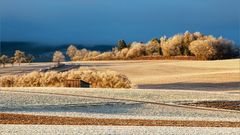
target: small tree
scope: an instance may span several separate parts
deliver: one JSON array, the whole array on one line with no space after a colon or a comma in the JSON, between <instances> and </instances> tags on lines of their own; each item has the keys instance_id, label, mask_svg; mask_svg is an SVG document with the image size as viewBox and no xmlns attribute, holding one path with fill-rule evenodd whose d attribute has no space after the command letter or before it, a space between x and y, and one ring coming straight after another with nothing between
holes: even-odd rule
<instances>
[{"instance_id":1,"label":"small tree","mask_svg":"<svg viewBox=\"0 0 240 135\"><path fill-rule=\"evenodd\" d=\"M117 45L119 51L125 48L127 48L127 45L125 41L123 40L119 40L117 44Z\"/></svg>"},{"instance_id":2,"label":"small tree","mask_svg":"<svg viewBox=\"0 0 240 135\"><path fill-rule=\"evenodd\" d=\"M58 67L60 64L60 62L64 62L65 61L65 57L61 51L56 51L53 56L53 62L57 62Z\"/></svg>"},{"instance_id":3,"label":"small tree","mask_svg":"<svg viewBox=\"0 0 240 135\"><path fill-rule=\"evenodd\" d=\"M35 58L33 55L29 54L26 56L26 62L30 64L31 63L32 63Z\"/></svg>"},{"instance_id":4,"label":"small tree","mask_svg":"<svg viewBox=\"0 0 240 135\"><path fill-rule=\"evenodd\" d=\"M16 61L19 65L20 67L20 65L24 60L25 62L25 53L19 50L16 50L15 53L14 57L15 59L15 63Z\"/></svg>"},{"instance_id":5,"label":"small tree","mask_svg":"<svg viewBox=\"0 0 240 135\"><path fill-rule=\"evenodd\" d=\"M8 56L4 55L3 54L0 58L1 64L2 62L3 67L5 67L5 66L8 61Z\"/></svg>"},{"instance_id":6,"label":"small tree","mask_svg":"<svg viewBox=\"0 0 240 135\"><path fill-rule=\"evenodd\" d=\"M78 50L74 45L70 45L67 50L67 53L66 53L72 60L73 58L76 54Z\"/></svg>"}]
</instances>

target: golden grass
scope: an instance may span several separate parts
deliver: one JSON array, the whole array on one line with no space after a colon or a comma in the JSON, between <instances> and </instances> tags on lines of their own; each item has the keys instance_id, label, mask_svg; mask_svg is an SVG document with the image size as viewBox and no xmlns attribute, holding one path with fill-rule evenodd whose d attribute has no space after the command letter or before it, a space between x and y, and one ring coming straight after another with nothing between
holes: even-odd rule
<instances>
[{"instance_id":1,"label":"golden grass","mask_svg":"<svg viewBox=\"0 0 240 135\"><path fill-rule=\"evenodd\" d=\"M64 84L64 80L69 79L80 79L90 83L93 88L132 88L131 83L125 75L117 73L118 72L108 70L104 71L91 70L85 69L79 69L77 70L72 70L65 72L61 73L55 72L48 72L44 73L35 71L28 74L20 75L10 75L4 76L0 78L0 86L3 87L62 87Z\"/></svg>"},{"instance_id":2,"label":"golden grass","mask_svg":"<svg viewBox=\"0 0 240 135\"><path fill-rule=\"evenodd\" d=\"M137 84L164 84L168 83L187 82L189 83L194 82L218 83L229 82L240 82L240 59L233 59L231 60L227 60L205 61L192 61L170 60L155 60L147 61L149 60L121 61L91 61L79 62L83 65L90 65L90 69L94 69L103 70L107 69L115 71L125 75L130 79L132 83Z\"/></svg>"}]
</instances>

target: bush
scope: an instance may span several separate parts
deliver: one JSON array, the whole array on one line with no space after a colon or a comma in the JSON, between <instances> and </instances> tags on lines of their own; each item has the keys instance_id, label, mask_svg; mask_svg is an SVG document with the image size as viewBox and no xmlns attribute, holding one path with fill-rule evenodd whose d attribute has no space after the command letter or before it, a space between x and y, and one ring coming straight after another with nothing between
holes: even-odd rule
<instances>
[{"instance_id":1,"label":"bush","mask_svg":"<svg viewBox=\"0 0 240 135\"><path fill-rule=\"evenodd\" d=\"M175 35L175 36L169 39L167 39L169 40L165 42L162 46L163 55L166 56L172 56L183 55L183 47L184 49L183 45L184 37L181 35Z\"/></svg>"},{"instance_id":2,"label":"bush","mask_svg":"<svg viewBox=\"0 0 240 135\"><path fill-rule=\"evenodd\" d=\"M116 52L116 58L119 59L125 59L129 50L128 48L125 48L120 51Z\"/></svg>"},{"instance_id":3,"label":"bush","mask_svg":"<svg viewBox=\"0 0 240 135\"><path fill-rule=\"evenodd\" d=\"M48 72L44 73L40 72L33 72L28 74L22 75L12 75L4 76L0 78L0 86L3 87L55 87L62 87L65 79L80 79L90 83L93 88L130 88L132 87L131 83L127 77L114 71L104 71L88 70L80 69L78 70L73 70L61 73L53 72Z\"/></svg>"},{"instance_id":4,"label":"bush","mask_svg":"<svg viewBox=\"0 0 240 135\"><path fill-rule=\"evenodd\" d=\"M114 54L111 52L105 52L101 54L100 54L92 59L96 60L110 60L114 59Z\"/></svg>"},{"instance_id":5,"label":"bush","mask_svg":"<svg viewBox=\"0 0 240 135\"><path fill-rule=\"evenodd\" d=\"M133 42L126 56L128 58L134 58L142 56L146 55L145 54L145 45L144 44L135 42L134 44Z\"/></svg>"},{"instance_id":6,"label":"bush","mask_svg":"<svg viewBox=\"0 0 240 135\"><path fill-rule=\"evenodd\" d=\"M206 60L213 59L215 54L216 54L216 51L213 46L211 42L212 41L204 40L198 40L191 42L191 43L189 48L191 52L192 53L199 59Z\"/></svg>"},{"instance_id":7,"label":"bush","mask_svg":"<svg viewBox=\"0 0 240 135\"><path fill-rule=\"evenodd\" d=\"M82 60L88 55L89 51L88 50L84 48L85 49L77 50L76 52L72 59L74 61L78 61Z\"/></svg>"},{"instance_id":8,"label":"bush","mask_svg":"<svg viewBox=\"0 0 240 135\"><path fill-rule=\"evenodd\" d=\"M148 55L152 55L157 53L160 54L159 50L160 52L160 44L159 40L155 39L153 39L147 43L146 48L146 54Z\"/></svg>"}]
</instances>

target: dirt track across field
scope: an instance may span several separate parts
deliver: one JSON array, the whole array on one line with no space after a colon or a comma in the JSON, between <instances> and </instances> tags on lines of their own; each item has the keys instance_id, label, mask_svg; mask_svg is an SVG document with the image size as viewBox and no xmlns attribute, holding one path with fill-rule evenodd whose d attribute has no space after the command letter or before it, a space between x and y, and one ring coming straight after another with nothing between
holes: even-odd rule
<instances>
[{"instance_id":1,"label":"dirt track across field","mask_svg":"<svg viewBox=\"0 0 240 135\"><path fill-rule=\"evenodd\" d=\"M30 124L39 125L102 125L123 126L167 126L188 127L240 127L240 122L217 121L190 121L184 120L186 121L178 120L150 120L130 119L108 119L88 118L83 118L77 117L79 118L69 117L48 116L24 115L22 114L16 114L0 113L0 124L21 124L26 125Z\"/></svg>"},{"instance_id":2,"label":"dirt track across field","mask_svg":"<svg viewBox=\"0 0 240 135\"><path fill-rule=\"evenodd\" d=\"M214 108L223 109L238 110L240 111L240 101L203 101L194 103L183 104L186 105L194 106L199 107L203 107Z\"/></svg>"}]
</instances>

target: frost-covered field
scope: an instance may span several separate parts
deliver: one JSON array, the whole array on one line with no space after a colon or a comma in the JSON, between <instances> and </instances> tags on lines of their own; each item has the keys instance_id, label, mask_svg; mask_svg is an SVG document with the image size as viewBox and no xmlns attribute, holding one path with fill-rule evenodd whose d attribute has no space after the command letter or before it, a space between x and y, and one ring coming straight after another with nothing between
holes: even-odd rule
<instances>
[{"instance_id":1,"label":"frost-covered field","mask_svg":"<svg viewBox=\"0 0 240 135\"><path fill-rule=\"evenodd\" d=\"M1 92L0 104L1 112L21 113L41 115L62 116L87 117L102 118L114 118L149 119L183 120L212 120L235 121L240 121L240 112L232 111L201 110L197 109L177 107L164 105L160 105L148 103L145 103L145 101L170 104L176 105L180 102L185 102L200 101L208 99L209 100L219 100L223 99L228 100L239 100L240 96L237 94L232 94L221 92L215 93L217 92L173 91L141 90L140 89L128 90L116 90L110 89L106 90L102 89L82 89L60 88L22 88L20 92L13 92L19 89L14 88ZM23 93L26 92L36 92L34 93ZM135 102L128 100L136 100Z\"/></svg>"},{"instance_id":2,"label":"frost-covered field","mask_svg":"<svg viewBox=\"0 0 240 135\"><path fill-rule=\"evenodd\" d=\"M26 88L22 87L18 88L16 87L14 88L1 88L2 90L13 91L37 92L51 93L62 94L67 94L78 95L91 96L104 97L122 99L138 100L143 101L157 102L168 103L172 103L181 101L182 102L194 102L199 101L224 100L240 100L240 93L236 92L226 91L202 91L180 90L167 90L161 89L163 90L147 89L116 89L94 88L86 88L88 89L80 88L48 88L44 87L34 88Z\"/></svg>"},{"instance_id":3,"label":"frost-covered field","mask_svg":"<svg viewBox=\"0 0 240 135\"><path fill-rule=\"evenodd\" d=\"M79 134L83 135L87 134L96 135L94 134L103 135L239 135L240 129L240 128L220 128L198 127L154 127L132 126L74 126L52 125L0 125L0 134L8 135L12 134L17 135L25 135L52 134L64 135L67 134Z\"/></svg>"}]
</instances>

